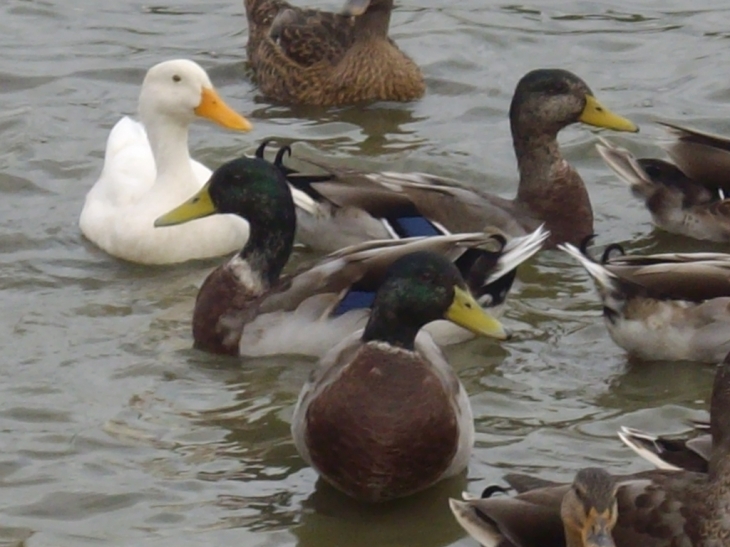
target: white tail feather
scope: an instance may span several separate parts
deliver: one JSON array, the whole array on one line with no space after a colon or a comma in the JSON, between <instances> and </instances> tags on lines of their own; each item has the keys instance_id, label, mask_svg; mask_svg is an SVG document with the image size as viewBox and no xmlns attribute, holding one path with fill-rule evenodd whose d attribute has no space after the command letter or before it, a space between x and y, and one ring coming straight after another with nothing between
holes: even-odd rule
<instances>
[{"instance_id":1,"label":"white tail feather","mask_svg":"<svg viewBox=\"0 0 730 547\"><path fill-rule=\"evenodd\" d=\"M604 288L611 288L615 286L618 277L613 274L600 264L587 257L577 248L571 244L566 243L564 244L559 244L558 248L564 251L574 258L579 261L593 279Z\"/></svg>"},{"instance_id":2,"label":"white tail feather","mask_svg":"<svg viewBox=\"0 0 730 547\"><path fill-rule=\"evenodd\" d=\"M495 281L514 269L539 251L542 247L544 243L550 236L550 232L545 229L544 225L540 225L535 231L525 236L512 238L505 246L495 269L489 275L484 284L486 285Z\"/></svg>"},{"instance_id":3,"label":"white tail feather","mask_svg":"<svg viewBox=\"0 0 730 547\"><path fill-rule=\"evenodd\" d=\"M620 439L639 456L646 460L659 469L672 470L679 470L680 468L664 461L656 452L649 449L643 444L636 441L635 439L640 439L651 444L655 444L657 437L653 435L634 429L628 428L622 426L620 431L617 433Z\"/></svg>"}]
</instances>

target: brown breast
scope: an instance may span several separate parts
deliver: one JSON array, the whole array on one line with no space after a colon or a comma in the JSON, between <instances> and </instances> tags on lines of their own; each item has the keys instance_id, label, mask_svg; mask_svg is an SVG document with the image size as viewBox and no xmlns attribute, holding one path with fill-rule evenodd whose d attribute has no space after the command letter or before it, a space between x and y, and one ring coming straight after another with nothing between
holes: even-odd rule
<instances>
[{"instance_id":1,"label":"brown breast","mask_svg":"<svg viewBox=\"0 0 730 547\"><path fill-rule=\"evenodd\" d=\"M325 479L341 490L356 498L368 501L382 501L406 495L430 486L445 472L456 452L459 431L451 399L440 380L431 373L424 362L417 355L406 352L384 353L371 344L366 344L336 382L325 388L309 406L306 416L307 424L306 441L313 464Z\"/></svg>"}]
</instances>

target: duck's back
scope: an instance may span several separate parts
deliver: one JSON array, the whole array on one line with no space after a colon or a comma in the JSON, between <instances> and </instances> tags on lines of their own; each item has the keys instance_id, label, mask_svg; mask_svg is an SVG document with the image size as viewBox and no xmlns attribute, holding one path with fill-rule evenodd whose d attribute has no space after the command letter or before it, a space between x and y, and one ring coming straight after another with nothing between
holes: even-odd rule
<instances>
[{"instance_id":1,"label":"duck's back","mask_svg":"<svg viewBox=\"0 0 730 547\"><path fill-rule=\"evenodd\" d=\"M174 192L155 190L157 170L145 129L142 124L128 117L123 117L114 127L108 137L103 168L99 178L87 194L79 220L79 227L86 238L111 255L134 262L152 264L174 263L192 259L219 256L242 247L248 235L247 222L229 215L200 220L187 225L167 228L155 228L153 223L156 218L186 200L208 180L211 170L194 160L189 160L194 178Z\"/></svg>"}]
</instances>

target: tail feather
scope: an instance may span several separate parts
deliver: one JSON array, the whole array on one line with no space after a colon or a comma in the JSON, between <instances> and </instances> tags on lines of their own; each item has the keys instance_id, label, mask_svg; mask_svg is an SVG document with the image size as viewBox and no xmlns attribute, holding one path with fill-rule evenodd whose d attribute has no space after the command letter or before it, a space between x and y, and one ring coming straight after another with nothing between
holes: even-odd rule
<instances>
[{"instance_id":1,"label":"tail feather","mask_svg":"<svg viewBox=\"0 0 730 547\"><path fill-rule=\"evenodd\" d=\"M514 269L538 252L551 234L541 225L533 232L525 236L517 237L513 238L507 242L499 259L496 267L489 275L485 281L485 285L495 281Z\"/></svg>"},{"instance_id":2,"label":"tail feather","mask_svg":"<svg viewBox=\"0 0 730 547\"><path fill-rule=\"evenodd\" d=\"M599 141L596 145L597 150L606 163L616 174L620 178L630 186L633 192L648 199L654 193L656 184L631 152L615 145L606 139L599 137Z\"/></svg>"},{"instance_id":3,"label":"tail feather","mask_svg":"<svg viewBox=\"0 0 730 547\"><path fill-rule=\"evenodd\" d=\"M664 461L661 456L662 449L657 443L657 436L638 430L622 426L620 431L617 434L622 441L638 455L652 464L658 469L673 470L678 470L681 468Z\"/></svg>"},{"instance_id":4,"label":"tail feather","mask_svg":"<svg viewBox=\"0 0 730 547\"><path fill-rule=\"evenodd\" d=\"M571 244L558 244L558 248L564 251L577 260L585 268L588 273L601 287L609 289L616 287L619 278L602 265L594 261L580 252L580 250Z\"/></svg>"},{"instance_id":5,"label":"tail feather","mask_svg":"<svg viewBox=\"0 0 730 547\"><path fill-rule=\"evenodd\" d=\"M496 547L502 544L504 537L495 523L487 518L483 513L479 512L469 500L463 501L450 498L449 503L450 508L456 520L469 535L485 547Z\"/></svg>"}]
</instances>

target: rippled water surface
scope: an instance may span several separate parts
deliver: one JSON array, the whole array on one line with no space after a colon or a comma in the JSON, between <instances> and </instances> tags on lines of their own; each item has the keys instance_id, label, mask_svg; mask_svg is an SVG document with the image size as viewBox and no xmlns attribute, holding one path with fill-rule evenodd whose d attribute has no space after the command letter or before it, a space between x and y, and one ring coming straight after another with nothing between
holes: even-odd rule
<instances>
[{"instance_id":1,"label":"rippled water surface","mask_svg":"<svg viewBox=\"0 0 730 547\"><path fill-rule=\"evenodd\" d=\"M563 66L584 78L604 104L643 125L640 135L614 137L641 153L658 153L666 135L652 122L660 118L729 134L730 9L727 2L685 0L584 2L572 0L503 4L485 0L400 0L393 17L392 36L424 68L429 92L418 103L323 110L275 106L260 98L246 73L243 54L247 31L241 1L181 1L170 5L82 0L6 0L0 4L0 274L3 363L0 373L0 545L56 546L115 545L288 545L409 546L474 545L452 520L445 498L466 489L477 492L509 470L536 472L548 478L567 479L580 466L599 464L621 472L646 468L615 439L619 424L670 432L705 409L713 368L685 363L630 363L606 335L593 287L581 268L559 252L545 252L522 269L505 321L518 335L505 344L482 340L451 349L449 355L470 394L477 424L477 444L467 475L407 500L377 507L358 506L320 483L297 455L288 433L293 404L313 362L283 358L244 362L205 355L190 349L189 319L198 284L217 261L162 268L133 266L107 256L84 241L76 224L85 195L100 172L106 135L122 114L133 114L145 69L162 60L186 56L201 63L228 102L254 122L255 132L240 136L200 122L191 131L193 155L214 167L242 152L252 152L264 136L296 141L295 153L371 168L422 170L456 177L511 197L517 177L506 113L515 83L528 69ZM639 251L708 247L652 230L648 213L604 166L594 150L595 134L582 126L560 133L566 157L582 172L593 201L601 243L619 241Z\"/></svg>"}]
</instances>

